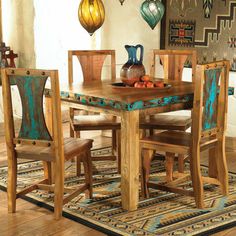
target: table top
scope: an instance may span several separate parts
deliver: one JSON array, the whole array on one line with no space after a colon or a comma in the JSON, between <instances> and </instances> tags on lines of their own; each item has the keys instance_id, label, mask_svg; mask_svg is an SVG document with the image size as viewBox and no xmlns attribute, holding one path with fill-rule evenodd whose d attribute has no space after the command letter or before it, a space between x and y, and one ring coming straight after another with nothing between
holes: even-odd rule
<instances>
[{"instance_id":1,"label":"table top","mask_svg":"<svg viewBox=\"0 0 236 236\"><path fill-rule=\"evenodd\" d=\"M187 102L193 99L194 84L192 82L188 82L166 81L166 83L171 84L170 88L158 88L154 89L144 88L114 88L111 81L91 81L93 82L85 83L75 84L69 88L68 86L61 86L61 97L65 99L76 100L77 103L95 106L103 107L107 106L114 109L125 110L131 111L132 110L137 110L154 107L167 105L170 103L176 103L182 101Z\"/></svg>"}]
</instances>

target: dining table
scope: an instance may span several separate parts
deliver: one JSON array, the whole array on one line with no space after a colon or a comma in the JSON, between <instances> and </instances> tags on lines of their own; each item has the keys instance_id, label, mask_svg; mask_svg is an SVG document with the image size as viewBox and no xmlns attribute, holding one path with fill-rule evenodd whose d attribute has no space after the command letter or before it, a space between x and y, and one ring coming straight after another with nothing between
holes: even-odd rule
<instances>
[{"instance_id":1,"label":"dining table","mask_svg":"<svg viewBox=\"0 0 236 236\"><path fill-rule=\"evenodd\" d=\"M165 80L165 87L143 88L139 88L120 86L115 85L121 85L119 79L117 79L116 83L107 80L97 81L89 81L89 83L82 82L71 86L61 86L60 91L61 101L68 106L94 112L99 112L105 114L109 114L120 117L121 123L121 196L122 208L125 210L132 211L137 209L139 197L139 181L140 163L139 130L139 123L140 117L154 114L179 110L190 109L193 107L194 90L194 83L181 81ZM234 89L229 87L229 95L234 93ZM50 89L46 93L50 97Z\"/></svg>"}]
</instances>

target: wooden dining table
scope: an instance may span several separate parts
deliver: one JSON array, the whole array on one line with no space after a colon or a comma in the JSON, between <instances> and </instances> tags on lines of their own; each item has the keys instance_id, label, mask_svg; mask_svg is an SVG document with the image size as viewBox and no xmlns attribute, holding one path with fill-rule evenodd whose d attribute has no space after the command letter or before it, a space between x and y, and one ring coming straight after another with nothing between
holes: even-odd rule
<instances>
[{"instance_id":1,"label":"wooden dining table","mask_svg":"<svg viewBox=\"0 0 236 236\"><path fill-rule=\"evenodd\" d=\"M180 110L192 108L193 104L194 90L194 84L190 82L165 81L169 86L162 88L136 88L113 86L110 81L91 81L87 83L74 84L72 87L61 86L61 99L64 104L88 111L99 112L121 117L121 194L122 208L129 211L136 210L138 206L139 192L139 179L140 161L139 138L139 120L141 116L151 115L158 113ZM233 94L233 88L229 90L229 94ZM51 93L49 89L47 93Z\"/></svg>"}]
</instances>

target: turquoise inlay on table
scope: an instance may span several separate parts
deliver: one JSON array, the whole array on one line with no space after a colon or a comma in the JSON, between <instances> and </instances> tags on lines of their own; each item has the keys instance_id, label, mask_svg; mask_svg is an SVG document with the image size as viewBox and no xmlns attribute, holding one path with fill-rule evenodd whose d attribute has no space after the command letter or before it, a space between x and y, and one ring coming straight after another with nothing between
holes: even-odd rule
<instances>
[{"instance_id":1,"label":"turquoise inlay on table","mask_svg":"<svg viewBox=\"0 0 236 236\"><path fill-rule=\"evenodd\" d=\"M127 111L140 110L148 108L162 107L167 106L173 104L187 103L189 104L194 101L193 100L193 94L190 94L171 96L161 98L157 98L146 101L136 101L132 103L130 103L122 102L110 99L97 97L95 96L82 94L80 93L74 93L72 98L69 96L69 92L65 91L61 91L61 95L62 99L66 100L67 99L74 100L75 103L91 106L95 106L103 108L105 108L105 107L117 110L125 110ZM234 89L233 87L229 87L228 91L228 95L233 95L234 93ZM189 109L191 106L190 104Z\"/></svg>"},{"instance_id":2,"label":"turquoise inlay on table","mask_svg":"<svg viewBox=\"0 0 236 236\"><path fill-rule=\"evenodd\" d=\"M64 91L60 91L60 94L61 98L69 98L69 92Z\"/></svg>"},{"instance_id":3,"label":"turquoise inlay on table","mask_svg":"<svg viewBox=\"0 0 236 236\"><path fill-rule=\"evenodd\" d=\"M135 110L146 109L144 108L160 107L165 106L171 104L182 103L186 102L193 101L193 95L191 94L187 95L175 96L171 96L162 98L158 98L147 101L139 101L132 103L127 103L110 100L107 99L90 96L86 96L81 94L74 94L74 98L77 102L82 104L87 105L102 107L109 107L114 109L131 111ZM67 95L66 96L64 92L62 93L61 94L62 98L68 98Z\"/></svg>"}]
</instances>

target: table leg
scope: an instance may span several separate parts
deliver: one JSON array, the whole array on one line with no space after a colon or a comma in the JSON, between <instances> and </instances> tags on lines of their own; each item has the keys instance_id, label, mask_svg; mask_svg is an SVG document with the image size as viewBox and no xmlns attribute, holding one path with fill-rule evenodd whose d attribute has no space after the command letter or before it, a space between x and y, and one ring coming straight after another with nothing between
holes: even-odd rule
<instances>
[{"instance_id":1,"label":"table leg","mask_svg":"<svg viewBox=\"0 0 236 236\"><path fill-rule=\"evenodd\" d=\"M122 205L123 209L131 211L136 210L138 205L139 189L139 110L135 111L123 111L121 115L121 193Z\"/></svg>"}]
</instances>

